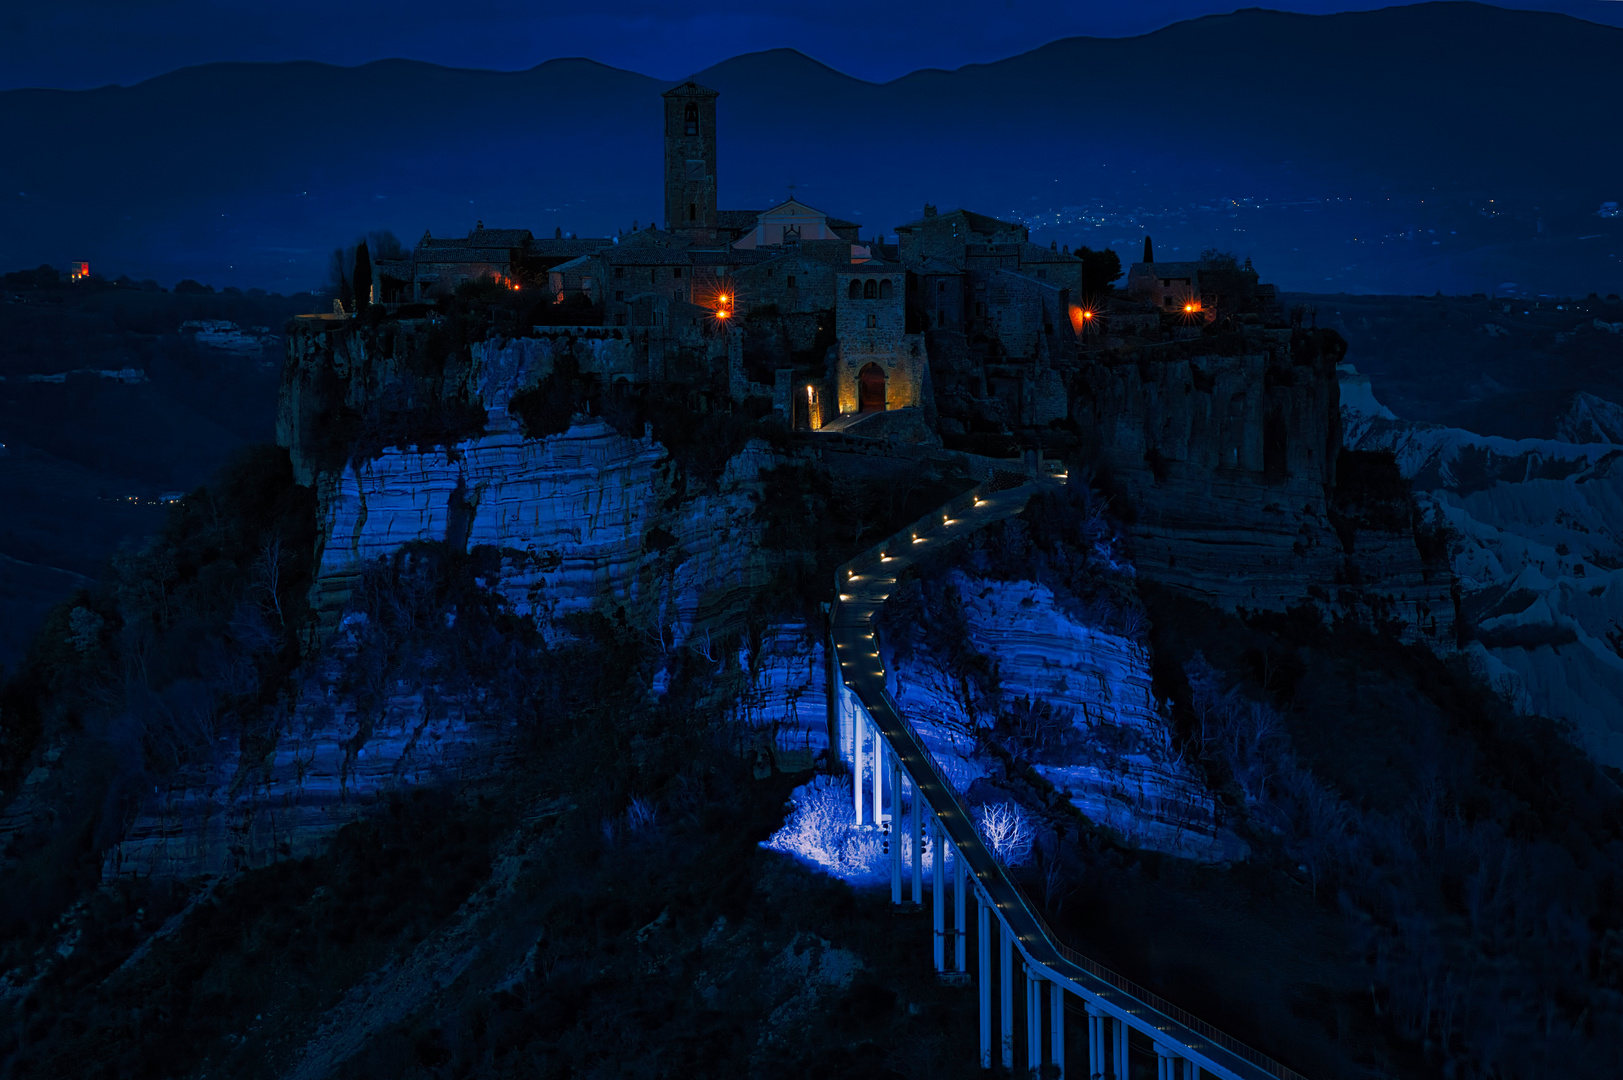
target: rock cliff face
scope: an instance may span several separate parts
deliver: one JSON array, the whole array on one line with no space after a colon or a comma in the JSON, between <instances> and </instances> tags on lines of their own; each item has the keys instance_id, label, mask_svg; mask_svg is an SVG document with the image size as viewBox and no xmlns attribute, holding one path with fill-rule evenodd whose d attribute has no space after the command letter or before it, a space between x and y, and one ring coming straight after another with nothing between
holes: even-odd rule
<instances>
[{"instance_id":1,"label":"rock cliff face","mask_svg":"<svg viewBox=\"0 0 1623 1080\"><path fill-rule=\"evenodd\" d=\"M1453 647L1451 583L1445 570L1425 564L1411 529L1338 531L1334 504L1342 428L1337 364L1346 346L1332 334L1265 330L1236 355L1211 355L1181 344L1161 358L1147 349L1137 361L1088 364L1077 381L1073 412L1112 482L1125 498L1135 564L1143 578L1180 589L1225 610L1281 610L1315 601L1328 613L1397 625L1405 636L1445 650Z\"/></svg>"},{"instance_id":2,"label":"rock cliff face","mask_svg":"<svg viewBox=\"0 0 1623 1080\"><path fill-rule=\"evenodd\" d=\"M141 813L104 858L103 877L216 875L319 852L334 831L357 819L386 795L426 783L445 783L487 774L501 766L511 748L510 732L498 724L470 719L459 702L432 701L422 685L400 684L382 698L381 708L362 710L344 688L346 667L354 660L356 644L348 626L338 632L315 662L271 748L246 748L236 736L221 742L212 761L178 776L144 805Z\"/></svg>"},{"instance_id":3,"label":"rock cliff face","mask_svg":"<svg viewBox=\"0 0 1623 1080\"><path fill-rule=\"evenodd\" d=\"M1171 729L1152 691L1149 649L1131 639L1084 624L1041 583L990 581L954 571L951 581L963 599L970 647L995 661L1003 703L1018 712L1032 703L1046 703L1054 720L1075 732L1063 744L1034 750L1032 765L1092 821L1117 831L1132 845L1213 862L1243 856L1244 844L1221 823L1216 801L1199 776L1174 749ZM993 724L987 704L920 641L898 654L892 641L885 644L892 696L923 737L949 780L962 791L999 767L981 745L981 730Z\"/></svg>"},{"instance_id":4,"label":"rock cliff face","mask_svg":"<svg viewBox=\"0 0 1623 1080\"><path fill-rule=\"evenodd\" d=\"M467 349L472 362L424 375L427 341L445 330L413 326L390 336L379 330L315 328L290 333L278 438L291 449L298 474L318 486L320 535L314 605L331 627L364 565L413 541L446 541L462 547L493 546L503 554L499 588L518 610L544 623L599 603L623 605L631 618L681 638L694 620L734 611L771 570L758 551L753 498L758 470L775 462L762 445L753 445L732 460L715 493L687 493L665 449L649 436L626 438L598 418L578 417L568 431L541 439L526 438L507 408L514 394L546 377L565 352L587 373L612 371L619 342L546 337L474 343ZM479 416L478 430L461 433L445 425L427 431L447 436L437 447L377 436L385 445L366 447L365 422L359 437L370 456L333 456L319 426L370 414L393 398L419 419Z\"/></svg>"},{"instance_id":5,"label":"rock cliff face","mask_svg":"<svg viewBox=\"0 0 1623 1080\"><path fill-rule=\"evenodd\" d=\"M1095 442L1111 478L1131 504L1135 563L1143 576L1190 592L1219 607L1279 610L1301 601L1309 583L1331 581L1343 557L1327 506L1341 437L1333 353L1291 347L1288 330L1262 348L1232 356L1146 353L1138 362L1096 363L1084 368L1073 412Z\"/></svg>"},{"instance_id":6,"label":"rock cliff face","mask_svg":"<svg viewBox=\"0 0 1623 1080\"><path fill-rule=\"evenodd\" d=\"M1449 553L1461 594L1462 639L1488 679L1515 700L1520 708L1573 723L1577 739L1598 762L1623 768L1623 459L1623 446L1604 441L1510 440L1396 418L1370 395L1346 413L1349 441L1358 448L1393 451L1402 470L1427 497L1431 513L1456 534ZM1589 417L1610 415L1618 408L1597 398L1579 403ZM1591 424L1576 434L1599 440L1604 425Z\"/></svg>"}]
</instances>

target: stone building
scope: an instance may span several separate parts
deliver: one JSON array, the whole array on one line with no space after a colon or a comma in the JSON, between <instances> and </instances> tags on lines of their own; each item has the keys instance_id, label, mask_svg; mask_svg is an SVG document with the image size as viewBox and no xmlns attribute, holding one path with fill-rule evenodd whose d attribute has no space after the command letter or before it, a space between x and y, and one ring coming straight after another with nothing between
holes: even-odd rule
<instances>
[{"instance_id":1,"label":"stone building","mask_svg":"<svg viewBox=\"0 0 1623 1080\"><path fill-rule=\"evenodd\" d=\"M831 382L840 415L924 406L928 384L928 357L922 333L907 333L905 297L906 271L900 264L871 260L838 269L834 274L836 346Z\"/></svg>"}]
</instances>

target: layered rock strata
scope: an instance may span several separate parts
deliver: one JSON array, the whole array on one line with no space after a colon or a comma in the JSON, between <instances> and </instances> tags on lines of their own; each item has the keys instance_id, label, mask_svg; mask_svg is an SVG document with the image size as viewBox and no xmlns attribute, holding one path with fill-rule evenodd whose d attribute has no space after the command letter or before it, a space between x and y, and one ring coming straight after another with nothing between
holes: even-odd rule
<instances>
[{"instance_id":1,"label":"layered rock strata","mask_svg":"<svg viewBox=\"0 0 1623 1080\"><path fill-rule=\"evenodd\" d=\"M1460 591L1461 633L1467 652L1486 677L1522 709L1569 722L1578 742L1599 762L1623 769L1623 445L1605 441L1513 440L1397 418L1370 394L1347 406L1346 422L1350 443L1360 449L1392 451L1402 472L1424 493L1432 517L1452 532L1449 554ZM1589 415L1608 415L1617 408L1597 399L1580 403ZM1605 433L1593 424L1577 434L1596 439Z\"/></svg>"},{"instance_id":2,"label":"layered rock strata","mask_svg":"<svg viewBox=\"0 0 1623 1080\"><path fill-rule=\"evenodd\" d=\"M548 336L472 344L467 365L448 364L433 378L422 376L421 339L435 328L403 327L393 333L341 326L290 331L279 430L300 475L318 486L318 572L311 597L327 628L333 625L365 565L415 541L445 541L461 547L492 546L503 554L498 588L517 609L549 627L561 616L598 605L623 607L633 620L680 639L696 620L738 613L750 589L768 579L771 567L759 552L753 514L758 470L775 462L763 445L753 444L731 461L715 492L688 493L667 451L650 436L626 438L600 419L578 416L568 431L540 439L527 438L507 409L514 394L547 376L565 352L586 373L613 372L619 341ZM389 445L365 460L323 458L315 419L345 409L358 414L372 408L388 384L409 408L434 399L481 412L480 430L438 448Z\"/></svg>"},{"instance_id":3,"label":"layered rock strata","mask_svg":"<svg viewBox=\"0 0 1623 1080\"><path fill-rule=\"evenodd\" d=\"M1090 819L1113 830L1133 845L1209 862L1242 857L1245 845L1223 824L1215 797L1175 748L1165 710L1153 694L1149 650L1138 642L1083 623L1046 586L1030 581L998 582L953 572L953 583L963 600L970 648L995 661L1002 703L1016 711L1043 702L1081 738L1066 739L1069 749L1036 750L1032 765ZM901 659L891 643L885 647L891 695L930 748L947 779L962 791L995 771L995 764L980 743L994 719L985 701L951 673L944 659L916 641Z\"/></svg>"},{"instance_id":4,"label":"layered rock strata","mask_svg":"<svg viewBox=\"0 0 1623 1080\"><path fill-rule=\"evenodd\" d=\"M269 750L248 750L236 736L222 740L212 760L176 776L146 803L121 840L104 854L103 877L216 875L319 852L334 831L359 818L382 798L417 785L451 783L488 774L501 767L511 749L511 729L498 723L471 719L461 703L422 693L424 687L401 684L374 710L362 711L342 689L346 666L355 656L356 642L347 629L338 632L320 656Z\"/></svg>"},{"instance_id":5,"label":"layered rock strata","mask_svg":"<svg viewBox=\"0 0 1623 1080\"><path fill-rule=\"evenodd\" d=\"M1222 356L1182 344L1142 350L1134 360L1090 363L1077 380L1073 414L1103 465L1107 480L1122 494L1137 570L1146 579L1187 592L1225 611L1280 611L1309 602L1331 615L1394 628L1404 637L1446 651L1454 648L1452 582L1446 567L1423 559L1413 530L1339 529L1334 505L1337 461L1343 442L1338 365L1345 345L1332 334L1270 329L1248 334L1241 349Z\"/></svg>"}]
</instances>

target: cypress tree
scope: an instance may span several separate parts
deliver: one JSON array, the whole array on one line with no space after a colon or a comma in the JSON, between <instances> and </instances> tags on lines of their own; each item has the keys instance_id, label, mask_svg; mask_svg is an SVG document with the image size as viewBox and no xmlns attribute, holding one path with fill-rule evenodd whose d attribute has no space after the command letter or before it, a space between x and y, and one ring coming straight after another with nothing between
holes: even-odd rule
<instances>
[{"instance_id":1,"label":"cypress tree","mask_svg":"<svg viewBox=\"0 0 1623 1080\"><path fill-rule=\"evenodd\" d=\"M364 239L357 243L352 279L355 296L355 309L357 314L363 312L372 299L372 272L371 261L367 243Z\"/></svg>"}]
</instances>

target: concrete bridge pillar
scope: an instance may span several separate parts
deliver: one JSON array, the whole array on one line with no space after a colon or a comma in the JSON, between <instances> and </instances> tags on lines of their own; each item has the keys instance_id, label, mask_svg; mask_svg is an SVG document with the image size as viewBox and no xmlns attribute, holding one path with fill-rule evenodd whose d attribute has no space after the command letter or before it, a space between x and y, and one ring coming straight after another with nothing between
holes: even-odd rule
<instances>
[{"instance_id":1,"label":"concrete bridge pillar","mask_svg":"<svg viewBox=\"0 0 1623 1080\"><path fill-rule=\"evenodd\" d=\"M942 828L939 820L933 812L930 816L930 826L932 858L932 886L933 958L936 972L940 973L946 971L945 956L945 905L946 899L945 876L945 857Z\"/></svg>"},{"instance_id":2,"label":"concrete bridge pillar","mask_svg":"<svg viewBox=\"0 0 1623 1080\"><path fill-rule=\"evenodd\" d=\"M864 769L865 761L864 742L867 725L866 711L859 706L853 709L853 766L854 820L857 827L864 825Z\"/></svg>"},{"instance_id":3,"label":"concrete bridge pillar","mask_svg":"<svg viewBox=\"0 0 1623 1080\"><path fill-rule=\"evenodd\" d=\"M1118 1080L1130 1080L1131 1074L1130 1068L1128 1027L1125 1021L1119 1018L1112 1020L1112 1040L1114 1077Z\"/></svg>"},{"instance_id":4,"label":"concrete bridge pillar","mask_svg":"<svg viewBox=\"0 0 1623 1080\"><path fill-rule=\"evenodd\" d=\"M952 851L954 874L954 971L967 973L966 956L966 946L967 928L965 902L967 866L961 852L955 848Z\"/></svg>"},{"instance_id":5,"label":"concrete bridge pillar","mask_svg":"<svg viewBox=\"0 0 1623 1080\"><path fill-rule=\"evenodd\" d=\"M923 895L923 838L921 814L923 801L917 785L913 784L910 821L910 831L912 843L912 859L911 898L914 905L922 905Z\"/></svg>"},{"instance_id":6,"label":"concrete bridge pillar","mask_svg":"<svg viewBox=\"0 0 1623 1080\"><path fill-rule=\"evenodd\" d=\"M1050 1029L1050 1062L1058 1067L1058 1074L1063 1080L1065 1067L1065 991L1063 986L1057 982L1049 981L1050 1007L1049 1011Z\"/></svg>"},{"instance_id":7,"label":"concrete bridge pillar","mask_svg":"<svg viewBox=\"0 0 1623 1080\"><path fill-rule=\"evenodd\" d=\"M1001 1061L1005 1070L1012 1070L1014 1065L1014 1002L1013 937L1007 925L999 918L998 923L1001 944L999 977L1001 1030Z\"/></svg>"},{"instance_id":8,"label":"concrete bridge pillar","mask_svg":"<svg viewBox=\"0 0 1623 1080\"><path fill-rule=\"evenodd\" d=\"M983 892L977 889L978 928L977 941L979 980L981 1068L989 1070L992 1066L992 1016L991 993L993 976L991 939L992 915L990 902Z\"/></svg>"},{"instance_id":9,"label":"concrete bridge pillar","mask_svg":"<svg viewBox=\"0 0 1623 1080\"><path fill-rule=\"evenodd\" d=\"M1157 1080L1179 1080L1178 1071L1179 1057L1174 1050L1156 1041L1155 1048L1157 1059Z\"/></svg>"},{"instance_id":10,"label":"concrete bridge pillar","mask_svg":"<svg viewBox=\"0 0 1623 1080\"><path fill-rule=\"evenodd\" d=\"M1090 1003L1085 1006L1088 1019L1088 1067L1087 1076L1088 1080L1102 1080L1106 1075L1108 1057L1105 1044L1106 1017L1102 1010Z\"/></svg>"},{"instance_id":11,"label":"concrete bridge pillar","mask_svg":"<svg viewBox=\"0 0 1623 1080\"><path fill-rule=\"evenodd\" d=\"M895 754L890 752L890 796L891 814L889 826L891 865L891 892L893 904L900 905L902 901L903 860L901 807L902 803L902 770Z\"/></svg>"},{"instance_id":12,"label":"concrete bridge pillar","mask_svg":"<svg viewBox=\"0 0 1623 1080\"><path fill-rule=\"evenodd\" d=\"M1043 1060L1043 1046L1042 1027L1043 1011L1041 1005L1043 980L1027 965L1023 965L1025 991L1026 1061L1028 1069L1033 1076L1039 1075Z\"/></svg>"},{"instance_id":13,"label":"concrete bridge pillar","mask_svg":"<svg viewBox=\"0 0 1623 1080\"><path fill-rule=\"evenodd\" d=\"M873 741L871 756L873 765L872 782L872 798L873 820L876 826L882 825L885 820L883 809L883 784L885 768L889 755L877 724L870 723Z\"/></svg>"}]
</instances>

